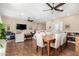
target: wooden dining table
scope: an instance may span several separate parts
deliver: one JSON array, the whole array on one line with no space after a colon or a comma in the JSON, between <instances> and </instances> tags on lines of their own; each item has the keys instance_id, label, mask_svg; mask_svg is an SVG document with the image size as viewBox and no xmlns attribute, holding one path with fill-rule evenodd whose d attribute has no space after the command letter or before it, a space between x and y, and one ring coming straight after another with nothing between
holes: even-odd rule
<instances>
[{"instance_id":1,"label":"wooden dining table","mask_svg":"<svg viewBox=\"0 0 79 59\"><path fill-rule=\"evenodd\" d=\"M47 48L48 56L50 55L50 43L54 41L54 35L46 35L44 38L44 42L48 43L47 44Z\"/></svg>"}]
</instances>

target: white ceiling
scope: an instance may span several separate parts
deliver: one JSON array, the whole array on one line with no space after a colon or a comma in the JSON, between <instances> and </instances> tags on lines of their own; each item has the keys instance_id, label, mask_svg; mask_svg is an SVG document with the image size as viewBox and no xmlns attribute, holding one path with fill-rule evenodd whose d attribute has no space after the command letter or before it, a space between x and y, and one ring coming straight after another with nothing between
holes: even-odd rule
<instances>
[{"instance_id":1,"label":"white ceiling","mask_svg":"<svg viewBox=\"0 0 79 59\"><path fill-rule=\"evenodd\" d=\"M43 10L47 10L51 8L44 3L0 3L0 15L9 16L19 18L26 19L26 21L28 17L32 17L30 18L36 21L43 22L44 22L48 20L52 20L58 17L62 17L76 14L79 14L79 3L67 3L61 7L59 8L61 8L65 11L61 12L55 11L54 12L49 10L50 11L45 11ZM54 4L56 5L59 3Z\"/></svg>"}]
</instances>

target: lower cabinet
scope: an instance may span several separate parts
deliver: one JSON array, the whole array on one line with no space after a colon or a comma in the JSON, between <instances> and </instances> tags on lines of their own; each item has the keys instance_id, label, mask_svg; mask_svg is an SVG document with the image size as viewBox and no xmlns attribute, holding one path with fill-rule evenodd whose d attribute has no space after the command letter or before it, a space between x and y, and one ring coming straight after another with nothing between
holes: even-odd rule
<instances>
[{"instance_id":1,"label":"lower cabinet","mask_svg":"<svg viewBox=\"0 0 79 59\"><path fill-rule=\"evenodd\" d=\"M76 39L75 48L76 54L78 54L79 56L79 36L77 36Z\"/></svg>"},{"instance_id":2,"label":"lower cabinet","mask_svg":"<svg viewBox=\"0 0 79 59\"><path fill-rule=\"evenodd\" d=\"M16 34L15 37L15 42L23 42L24 40L24 34L22 33L18 34Z\"/></svg>"}]
</instances>

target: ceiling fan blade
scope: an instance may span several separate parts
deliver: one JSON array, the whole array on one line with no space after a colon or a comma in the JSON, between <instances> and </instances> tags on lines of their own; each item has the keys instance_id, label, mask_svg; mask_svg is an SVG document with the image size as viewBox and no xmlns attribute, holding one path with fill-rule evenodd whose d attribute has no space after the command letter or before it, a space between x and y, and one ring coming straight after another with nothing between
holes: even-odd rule
<instances>
[{"instance_id":1,"label":"ceiling fan blade","mask_svg":"<svg viewBox=\"0 0 79 59\"><path fill-rule=\"evenodd\" d=\"M42 11L47 11L52 9L47 9L49 10L44 10Z\"/></svg>"},{"instance_id":2,"label":"ceiling fan blade","mask_svg":"<svg viewBox=\"0 0 79 59\"><path fill-rule=\"evenodd\" d=\"M46 3L51 9L52 11L53 7L48 3Z\"/></svg>"},{"instance_id":3,"label":"ceiling fan blade","mask_svg":"<svg viewBox=\"0 0 79 59\"><path fill-rule=\"evenodd\" d=\"M58 4L55 8L56 9L61 6L62 6L66 3L62 3Z\"/></svg>"},{"instance_id":4,"label":"ceiling fan blade","mask_svg":"<svg viewBox=\"0 0 79 59\"><path fill-rule=\"evenodd\" d=\"M57 11L63 12L65 10L58 9L54 9Z\"/></svg>"},{"instance_id":5,"label":"ceiling fan blade","mask_svg":"<svg viewBox=\"0 0 79 59\"><path fill-rule=\"evenodd\" d=\"M52 3L53 7L54 9L54 3Z\"/></svg>"}]
</instances>

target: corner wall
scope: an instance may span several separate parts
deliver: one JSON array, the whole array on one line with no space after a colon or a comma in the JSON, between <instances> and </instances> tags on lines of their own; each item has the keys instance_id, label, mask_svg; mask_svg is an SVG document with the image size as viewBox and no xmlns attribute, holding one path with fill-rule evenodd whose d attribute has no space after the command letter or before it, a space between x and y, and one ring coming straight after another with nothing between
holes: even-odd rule
<instances>
[{"instance_id":1,"label":"corner wall","mask_svg":"<svg viewBox=\"0 0 79 59\"><path fill-rule=\"evenodd\" d=\"M17 32L16 25L17 24L26 24L27 25L27 29L26 30L22 30L22 32L26 33L25 34L35 30L40 30L44 30L45 25L41 24L40 23L38 27L37 23L33 22L28 22L27 20L14 18L5 16L3 16L1 17L4 22L5 22L7 27L9 26L10 27L10 31L16 33ZM39 29L38 28L39 26ZM7 31L7 28L6 29ZM30 29L31 28L33 29Z\"/></svg>"},{"instance_id":2,"label":"corner wall","mask_svg":"<svg viewBox=\"0 0 79 59\"><path fill-rule=\"evenodd\" d=\"M71 16L68 16L55 19L54 19L51 21L46 22L46 30L52 30L48 27L53 26L52 24L58 22L58 21L62 21L65 25L70 25L70 28L68 29L64 29L65 32L79 32L79 15L75 15Z\"/></svg>"}]
</instances>

